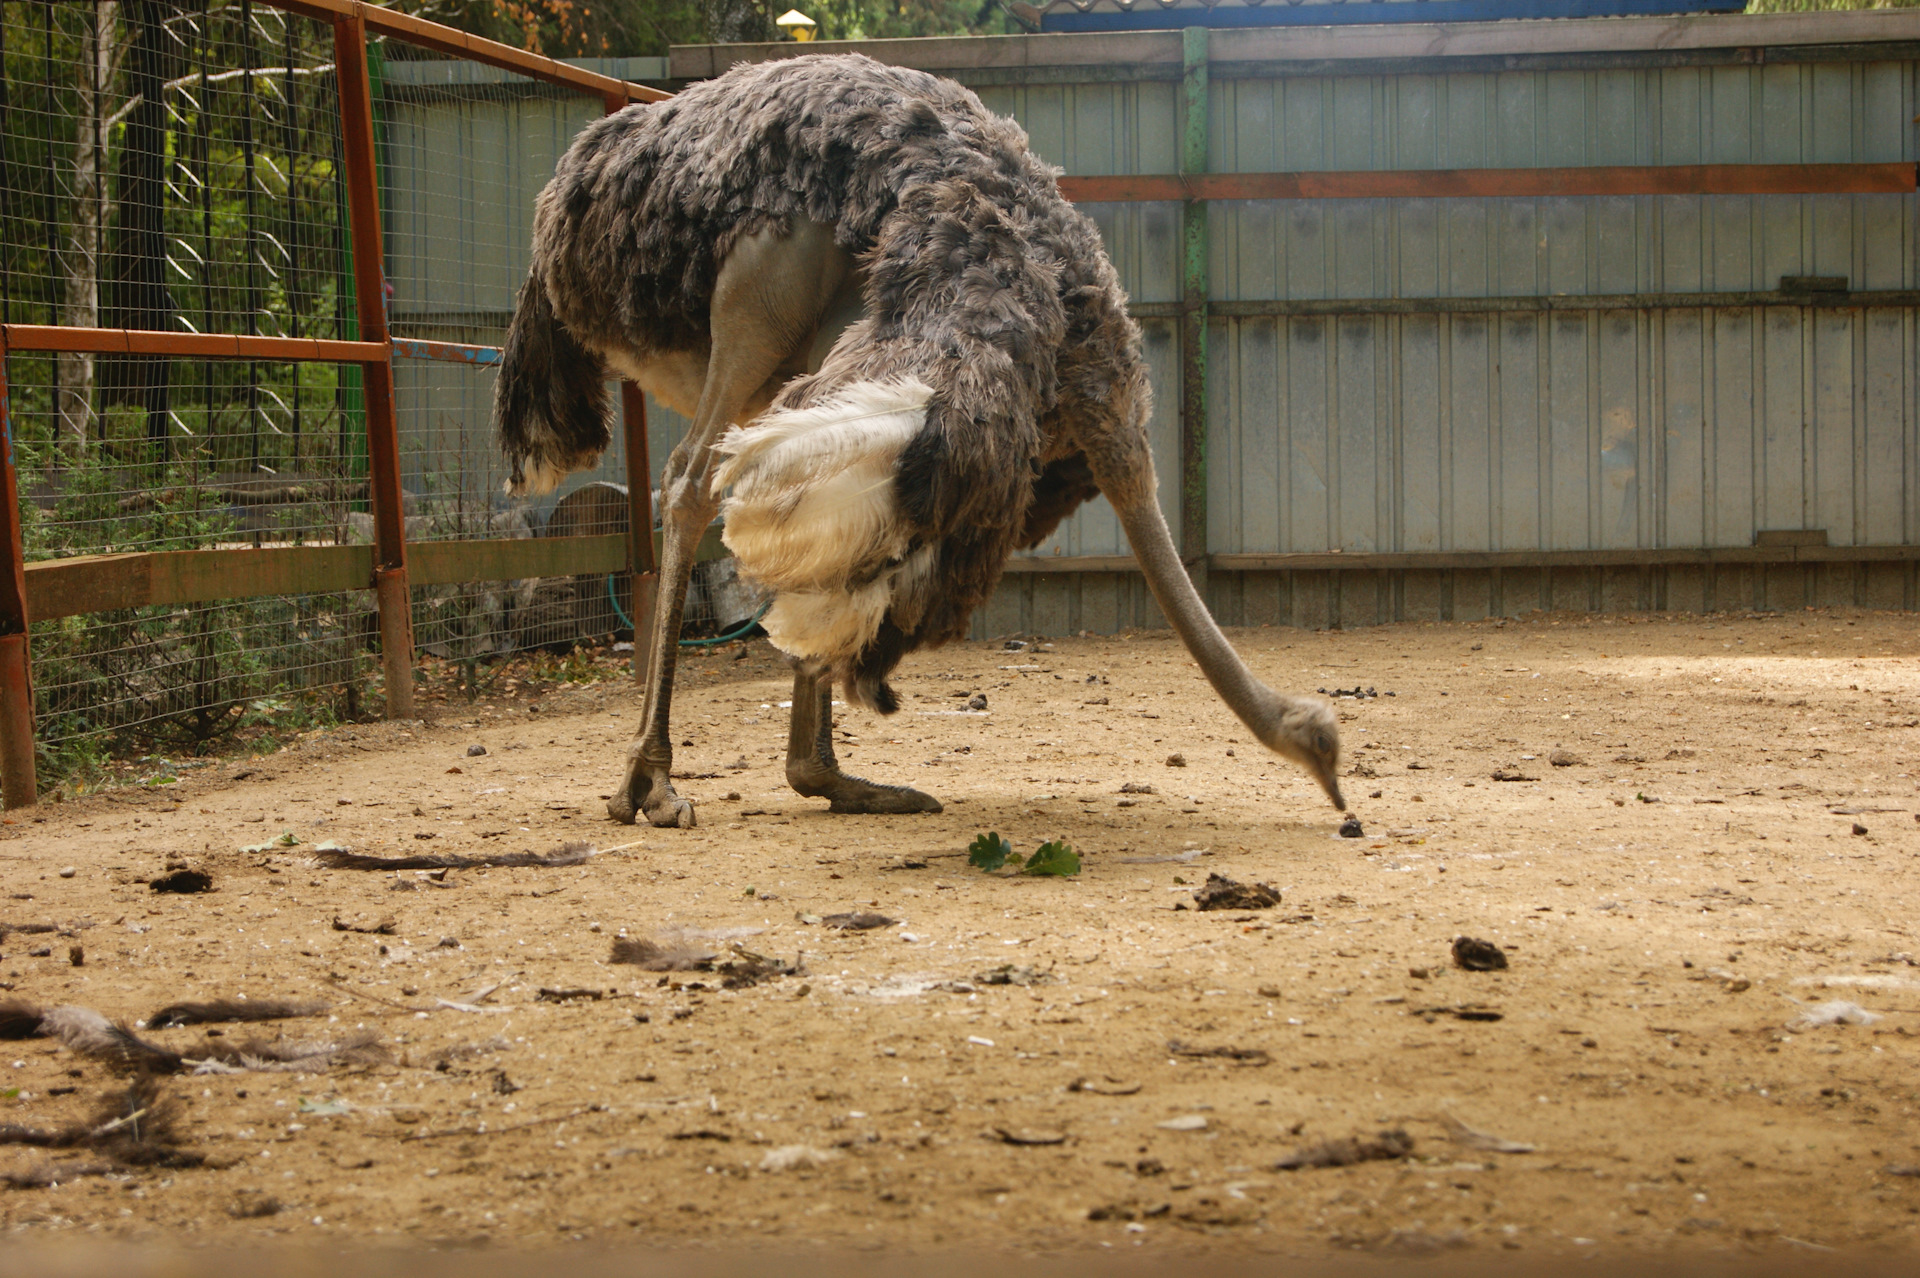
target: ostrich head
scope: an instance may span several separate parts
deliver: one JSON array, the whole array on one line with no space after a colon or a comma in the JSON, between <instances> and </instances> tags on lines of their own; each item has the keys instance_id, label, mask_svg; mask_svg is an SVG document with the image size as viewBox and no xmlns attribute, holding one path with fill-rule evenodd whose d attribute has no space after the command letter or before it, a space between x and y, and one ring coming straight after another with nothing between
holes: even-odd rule
<instances>
[{"instance_id":1,"label":"ostrich head","mask_svg":"<svg viewBox=\"0 0 1920 1278\"><path fill-rule=\"evenodd\" d=\"M1264 717L1265 728L1260 737L1269 748L1301 765L1317 780L1337 808L1343 811L1347 809L1338 781L1340 745L1336 714L1331 705L1319 699L1287 697L1272 693L1275 703Z\"/></svg>"}]
</instances>

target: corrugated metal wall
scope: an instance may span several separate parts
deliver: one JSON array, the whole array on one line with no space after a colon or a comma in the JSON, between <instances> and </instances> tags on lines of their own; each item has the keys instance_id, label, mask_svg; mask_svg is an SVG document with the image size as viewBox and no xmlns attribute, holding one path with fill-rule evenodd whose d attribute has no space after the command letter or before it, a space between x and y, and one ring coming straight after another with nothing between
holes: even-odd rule
<instances>
[{"instance_id":1,"label":"corrugated metal wall","mask_svg":"<svg viewBox=\"0 0 1920 1278\"><path fill-rule=\"evenodd\" d=\"M1920 340L1912 308L1626 304L1621 295L1774 290L1783 276L1845 275L1853 289L1915 289L1918 201L1908 194L1224 201L1211 205L1211 299L1247 311L1300 300L1349 299L1349 314L1215 316L1209 331L1209 549L1215 553L1586 550L1747 546L1758 529L1825 529L1836 545L1920 542ZM1911 61L1216 79L1209 128L1212 172L1914 161L1917 88ZM470 313L506 307L523 268L531 197L590 105L477 99L457 108L395 107L388 125L396 315L438 306ZM1828 602L1915 606L1910 563L1806 567L1214 573L1209 587L1227 623L1353 624L1404 617L1468 617L1540 607L1772 607ZM982 100L1025 125L1036 151L1076 176L1173 173L1179 167L1180 85L1146 81L987 85ZM1160 620L1132 574L1014 574L977 621L977 633L1103 631ZM1178 204L1087 204L1136 303L1180 299ZM1175 320L1143 320L1156 391L1155 455L1169 518L1177 516L1179 360ZM1118 555L1128 548L1101 501L1064 526L1041 555ZM1555 299L1531 310L1380 313L1384 299ZM501 198L474 199L460 185L492 164ZM657 410L655 467L685 424ZM488 261L448 252L447 245L478 243Z\"/></svg>"},{"instance_id":2,"label":"corrugated metal wall","mask_svg":"<svg viewBox=\"0 0 1920 1278\"><path fill-rule=\"evenodd\" d=\"M1289 315L1215 318L1209 332L1209 549L1215 553L1550 550L1747 546L1758 529L1825 529L1837 545L1920 541L1915 314L1907 308L1613 306L1583 312ZM1214 303L1698 293L1776 289L1782 276L1843 275L1854 289L1915 288L1916 199L1900 194L1241 201L1212 203L1210 294ZM1560 167L1638 164L1885 162L1914 159L1915 67L1906 62L1235 79L1211 87L1212 172ZM1810 601L1912 606L1912 570L1895 564L1807 568L1214 574L1210 592L1223 621L1322 624L1544 608L1794 606ZM1076 175L1174 172L1179 123L1173 84L1084 84L981 89L983 100L1023 121L1037 150ZM1105 617L1157 620L1130 578L1057 574L1011 578L981 631L1099 629ZM1093 206L1136 301L1177 298L1177 205ZM1059 554L1104 553L1107 545L1070 526L1058 538ZM1163 406L1178 397L1176 362L1154 370ZM1105 511L1081 517L1106 532Z\"/></svg>"}]
</instances>

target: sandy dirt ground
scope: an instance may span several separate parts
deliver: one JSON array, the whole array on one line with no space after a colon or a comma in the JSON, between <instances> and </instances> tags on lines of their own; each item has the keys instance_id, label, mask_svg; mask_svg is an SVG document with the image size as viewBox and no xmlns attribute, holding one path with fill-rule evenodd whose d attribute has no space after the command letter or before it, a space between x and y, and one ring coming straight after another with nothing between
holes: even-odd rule
<instances>
[{"instance_id":1,"label":"sandy dirt ground","mask_svg":"<svg viewBox=\"0 0 1920 1278\"><path fill-rule=\"evenodd\" d=\"M272 1025L140 1030L191 1059L258 1034L294 1041L376 1035L378 1055L311 1070L172 1075L184 1147L207 1165L78 1175L0 1191L0 1223L11 1238L474 1244L1188 1250L1219 1254L1516 1249L1531 1256L1830 1248L1911 1254L1920 1235L1919 943L1920 648L1911 616L1810 612L1763 616L1575 618L1232 635L1255 669L1278 688L1375 691L1341 700L1344 785L1366 834L1354 839L1306 777L1252 745L1168 634L965 646L909 660L897 717L844 712L839 747L848 769L937 792L946 811L914 818L836 817L783 787L785 671L764 643L694 656L682 668L675 731L701 825L687 832L615 827L601 813L639 707L628 680L562 688L497 684L487 700L439 706L437 722L331 730L271 755L12 815L0 829L0 921L60 927L0 939L7 998L90 1007L133 1024L178 998L321 998L329 1011ZM0 1044L0 1123L45 1128L80 1119L122 1082L109 1063L33 1037ZM612 850L579 866L385 872L317 868L325 841L368 854L547 852L581 839ZM731 960L735 944L805 969L729 989L726 971L651 971L608 961L621 936ZM1016 877L969 868L966 845L991 829L1023 851L1061 837L1083 857L1077 878ZM1198 911L1193 893L1213 873L1279 890L1273 908ZM28 1182L88 1160L83 1152L1 1145L0 1172ZM1385 1157L1340 1167L1283 1167L1296 1152L1351 1138ZM1501 946L1506 971L1462 971L1450 951L1462 934ZM211 893L157 894L148 884L178 863L213 875ZM1872 1023L1788 1027L1828 999L1858 1004ZM826 917L865 910L896 921L870 931L833 931Z\"/></svg>"}]
</instances>

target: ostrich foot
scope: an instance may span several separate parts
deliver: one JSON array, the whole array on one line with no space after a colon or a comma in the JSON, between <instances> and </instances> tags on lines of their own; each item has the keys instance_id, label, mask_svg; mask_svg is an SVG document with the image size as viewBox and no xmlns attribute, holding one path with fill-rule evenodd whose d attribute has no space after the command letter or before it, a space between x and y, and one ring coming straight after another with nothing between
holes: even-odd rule
<instances>
[{"instance_id":1,"label":"ostrich foot","mask_svg":"<svg viewBox=\"0 0 1920 1278\"><path fill-rule=\"evenodd\" d=\"M634 824L643 813L652 826L667 828L692 828L697 824L694 806L691 801L678 795L664 772L653 774L636 765L607 803L607 811L613 819L623 824Z\"/></svg>"},{"instance_id":2,"label":"ostrich foot","mask_svg":"<svg viewBox=\"0 0 1920 1278\"><path fill-rule=\"evenodd\" d=\"M829 812L848 814L896 814L937 813L943 810L940 802L931 795L905 786L885 785L842 773L836 770L799 774L789 772L789 782L798 793L807 797L826 797L830 799Z\"/></svg>"}]
</instances>

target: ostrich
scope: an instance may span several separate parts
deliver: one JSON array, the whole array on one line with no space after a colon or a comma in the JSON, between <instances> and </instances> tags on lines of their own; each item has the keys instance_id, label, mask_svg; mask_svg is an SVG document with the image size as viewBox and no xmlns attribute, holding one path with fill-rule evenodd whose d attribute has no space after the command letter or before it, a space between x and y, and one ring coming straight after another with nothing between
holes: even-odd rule
<instances>
[{"instance_id":1,"label":"ostrich","mask_svg":"<svg viewBox=\"0 0 1920 1278\"><path fill-rule=\"evenodd\" d=\"M641 726L608 813L618 821L692 827L695 809L671 785L670 693L693 549L717 512L743 572L774 592L763 626L795 670L786 773L792 788L843 813L939 812L933 796L844 774L832 749L831 688L884 715L898 708L887 677L907 653L958 639L1016 548L1034 547L1083 501L1104 493L1116 511L1157 601L1215 690L1263 744L1304 766L1341 809L1336 718L1324 701L1278 695L1253 676L1221 634L1187 577L1159 508L1146 428L1151 399L1136 327L1095 225L1060 196L1054 170L1029 153L1024 133L955 83L857 56L814 56L739 67L659 103L634 105L585 127L537 201L530 272L519 294L496 389L496 425L513 495L549 491L569 472L593 467L609 441L606 377L620 373L692 420L663 470L660 587Z\"/></svg>"}]
</instances>

